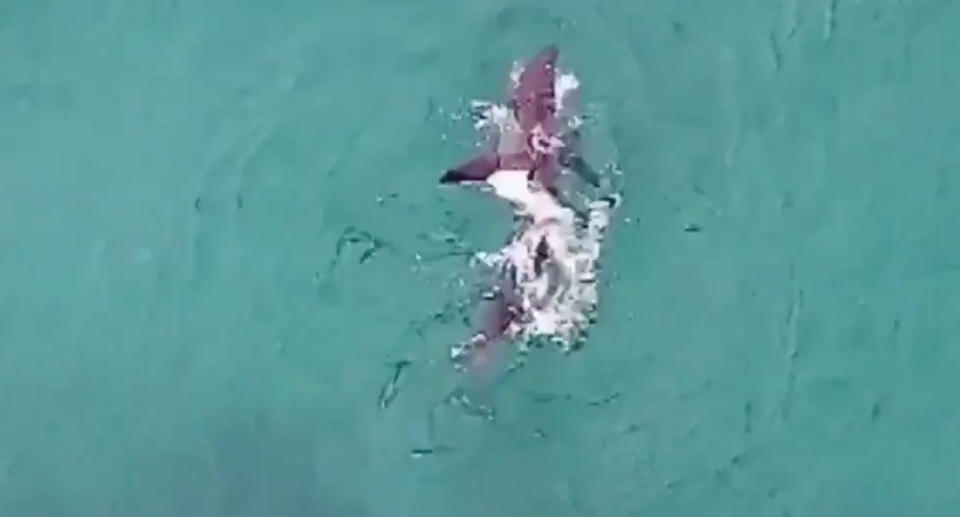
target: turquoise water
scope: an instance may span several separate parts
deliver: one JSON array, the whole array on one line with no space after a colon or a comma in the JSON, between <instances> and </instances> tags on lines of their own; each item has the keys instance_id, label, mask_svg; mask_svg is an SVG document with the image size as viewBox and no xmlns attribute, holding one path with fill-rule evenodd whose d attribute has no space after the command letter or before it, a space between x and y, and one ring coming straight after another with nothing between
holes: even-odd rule
<instances>
[{"instance_id":1,"label":"turquoise water","mask_svg":"<svg viewBox=\"0 0 960 517\"><path fill-rule=\"evenodd\" d=\"M955 515L960 501L960 414L957 410L960 260L954 234L958 216L960 3L916 0L417 2L2 0L0 12L0 516L58 516L844 516ZM476 136L461 115L469 99L500 96L510 63L553 41L582 80L584 100L601 116L594 151L617 159L626 177L625 201L610 235L601 318L584 350L570 357L539 350L520 371L485 390L496 417L481 419L442 401L460 379L446 361L447 347L466 332L456 318L430 317L457 299L456 279L473 274L460 257L416 262L452 248L432 233L447 232L470 247L497 248L510 230L509 213L480 195L436 186L440 171L468 155ZM377 402L400 360L411 361L398 375L395 397Z\"/></svg>"}]
</instances>

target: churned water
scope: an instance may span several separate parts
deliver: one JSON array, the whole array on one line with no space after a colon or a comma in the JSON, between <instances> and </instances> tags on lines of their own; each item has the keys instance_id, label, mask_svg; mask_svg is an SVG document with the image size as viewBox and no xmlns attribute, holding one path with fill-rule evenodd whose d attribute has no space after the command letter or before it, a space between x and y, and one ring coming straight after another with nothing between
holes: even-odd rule
<instances>
[{"instance_id":1,"label":"churned water","mask_svg":"<svg viewBox=\"0 0 960 517\"><path fill-rule=\"evenodd\" d=\"M660 0L446 1L0 0L0 516L17 517L96 516L817 516L953 516L960 505L959 317L960 127L960 3L943 0ZM623 198L605 242L600 311L584 348L567 356L549 348L533 350L522 369L467 386L449 361L449 346L468 332L461 319L470 312L458 288L478 275L466 258L474 250L499 248L512 229L509 209L474 191L439 188L439 174L475 151L469 100L501 98L511 64L551 42L580 79L582 101L598 126L585 143L588 155L615 162L623 172Z\"/></svg>"}]
</instances>

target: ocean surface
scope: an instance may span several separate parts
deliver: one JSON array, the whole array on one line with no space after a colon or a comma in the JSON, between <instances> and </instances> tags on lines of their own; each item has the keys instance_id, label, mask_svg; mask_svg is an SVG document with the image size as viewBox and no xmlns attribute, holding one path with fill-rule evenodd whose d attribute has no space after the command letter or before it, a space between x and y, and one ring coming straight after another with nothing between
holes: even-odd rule
<instances>
[{"instance_id":1,"label":"ocean surface","mask_svg":"<svg viewBox=\"0 0 960 517\"><path fill-rule=\"evenodd\" d=\"M0 0L0 517L394 517L660 516L843 517L956 516L960 506L960 250L955 233L960 220L960 2L945 0L603 0L503 1ZM449 347L470 332L461 321L462 284L478 279L463 250L496 249L511 232L510 210L479 193L437 185L441 172L473 154L477 136L467 117L470 99L502 99L510 66L552 42L581 81L583 104L597 122L586 152L623 170L624 199L606 241L600 311L586 346L569 356L548 348L534 350L521 369L467 388L482 405L457 404L465 378L449 364Z\"/></svg>"}]
</instances>

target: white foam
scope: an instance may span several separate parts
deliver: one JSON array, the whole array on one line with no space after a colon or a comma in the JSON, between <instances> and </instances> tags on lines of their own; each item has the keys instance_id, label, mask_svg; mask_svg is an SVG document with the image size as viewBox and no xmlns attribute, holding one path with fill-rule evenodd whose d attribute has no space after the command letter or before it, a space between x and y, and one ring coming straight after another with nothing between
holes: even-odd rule
<instances>
[{"instance_id":1,"label":"white foam","mask_svg":"<svg viewBox=\"0 0 960 517\"><path fill-rule=\"evenodd\" d=\"M598 301L596 278L602 239L610 221L611 203L605 201L591 202L586 228L578 228L575 215L572 210L559 204L554 197L526 179L526 171L497 171L488 180L496 195L511 202L522 219L521 226L508 244L495 253L484 253L476 258L491 266L501 267L508 263L516 273L516 293L519 297L524 318L508 327L508 334L519 341L521 348L532 339L544 337L555 342L567 351L575 346L590 323ZM537 248L542 239L546 241L553 256L544 264L540 275L536 270Z\"/></svg>"},{"instance_id":2,"label":"white foam","mask_svg":"<svg viewBox=\"0 0 960 517\"><path fill-rule=\"evenodd\" d=\"M578 78L572 73L557 73L555 80L555 91L557 111L563 113L566 99L578 90L580 85Z\"/></svg>"}]
</instances>

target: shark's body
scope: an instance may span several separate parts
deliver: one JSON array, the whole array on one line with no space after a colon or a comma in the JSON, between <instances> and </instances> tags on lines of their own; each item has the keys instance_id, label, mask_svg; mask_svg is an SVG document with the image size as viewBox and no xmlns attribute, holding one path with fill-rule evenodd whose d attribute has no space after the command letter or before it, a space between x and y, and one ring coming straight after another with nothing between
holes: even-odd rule
<instances>
[{"instance_id":1,"label":"shark's body","mask_svg":"<svg viewBox=\"0 0 960 517\"><path fill-rule=\"evenodd\" d=\"M494 253L480 253L477 258L495 270L497 281L486 299L488 305L480 328L471 339L454 347L452 352L455 359L473 358L501 340L517 340L523 348L532 340L543 338L557 343L566 350L577 347L593 319L597 304L596 279L601 242L610 222L611 211L620 201L615 194L588 201L580 210L565 199L559 184L564 173L572 171L588 184L598 188L599 178L580 157L577 147L579 121L571 108L578 82L571 74L557 74L557 47L548 47L523 67L516 69L512 79L512 101L506 106L483 103L479 126L493 130L489 149L479 156L446 172L441 179L442 183L480 183L499 197L510 202L520 224L504 248Z\"/></svg>"}]
</instances>

